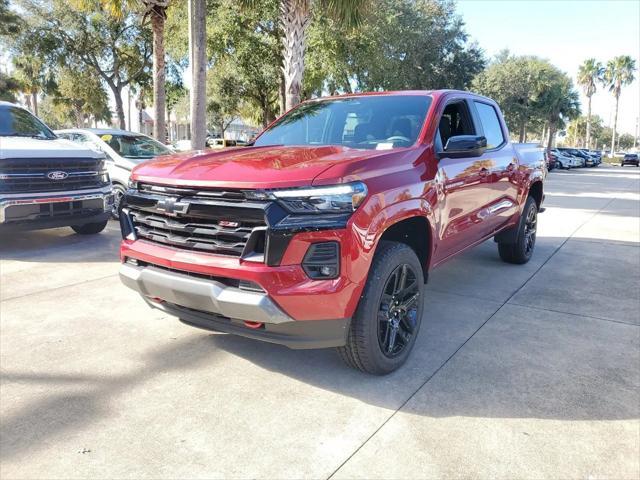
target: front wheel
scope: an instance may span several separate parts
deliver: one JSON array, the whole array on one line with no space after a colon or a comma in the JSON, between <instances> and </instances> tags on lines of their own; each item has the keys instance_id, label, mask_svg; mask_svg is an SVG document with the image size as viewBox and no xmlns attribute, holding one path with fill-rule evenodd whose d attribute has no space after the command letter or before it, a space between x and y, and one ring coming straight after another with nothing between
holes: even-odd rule
<instances>
[{"instance_id":1,"label":"front wheel","mask_svg":"<svg viewBox=\"0 0 640 480\"><path fill-rule=\"evenodd\" d=\"M114 195L114 200L111 214L113 218L117 220L119 216L121 204L125 194L126 190L123 185L114 183L112 187L113 197Z\"/></svg>"},{"instance_id":2,"label":"front wheel","mask_svg":"<svg viewBox=\"0 0 640 480\"><path fill-rule=\"evenodd\" d=\"M106 227L108 222L106 219L105 221L96 223L91 223L80 225L74 225L70 227L78 234L84 235L95 234L102 232Z\"/></svg>"},{"instance_id":3,"label":"front wheel","mask_svg":"<svg viewBox=\"0 0 640 480\"><path fill-rule=\"evenodd\" d=\"M538 211L536 202L532 197L528 197L522 216L519 223L515 243L498 243L498 250L501 259L507 263L520 264L528 263L533 253L535 245L537 228L537 215Z\"/></svg>"},{"instance_id":4,"label":"front wheel","mask_svg":"<svg viewBox=\"0 0 640 480\"><path fill-rule=\"evenodd\" d=\"M365 287L355 314L352 319L346 345L338 348L339 355L350 366L370 374L383 375L398 369L407 359L414 345L419 331L423 309L424 278L421 264L414 251L407 245L395 242L382 242L375 254Z\"/></svg>"}]
</instances>

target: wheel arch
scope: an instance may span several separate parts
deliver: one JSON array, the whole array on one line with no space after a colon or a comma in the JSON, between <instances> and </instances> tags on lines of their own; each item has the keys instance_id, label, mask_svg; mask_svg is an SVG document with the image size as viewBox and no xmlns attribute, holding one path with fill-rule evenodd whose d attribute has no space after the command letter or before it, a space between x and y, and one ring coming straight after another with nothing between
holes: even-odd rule
<instances>
[{"instance_id":1,"label":"wheel arch","mask_svg":"<svg viewBox=\"0 0 640 480\"><path fill-rule=\"evenodd\" d=\"M541 179L534 179L530 185L527 196L531 196L536 201L536 205L539 211L542 204L544 198L543 183Z\"/></svg>"},{"instance_id":2,"label":"wheel arch","mask_svg":"<svg viewBox=\"0 0 640 480\"><path fill-rule=\"evenodd\" d=\"M403 243L410 247L416 254L421 264L425 283L427 282L429 266L431 257L432 239L431 225L427 217L420 215L412 215L396 219L395 221L387 225L380 235L377 243L376 250L378 249L383 241L390 241Z\"/></svg>"}]
</instances>

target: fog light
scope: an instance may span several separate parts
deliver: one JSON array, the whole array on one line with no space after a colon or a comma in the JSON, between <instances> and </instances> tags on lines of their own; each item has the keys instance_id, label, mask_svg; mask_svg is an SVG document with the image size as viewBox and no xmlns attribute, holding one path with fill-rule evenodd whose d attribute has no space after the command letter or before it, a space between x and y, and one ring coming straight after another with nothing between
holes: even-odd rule
<instances>
[{"instance_id":1,"label":"fog light","mask_svg":"<svg viewBox=\"0 0 640 480\"><path fill-rule=\"evenodd\" d=\"M303 260L302 266L308 276L313 279L332 279L338 277L340 269L339 262L339 246L338 242L333 241L331 242L324 242L312 244L307 251Z\"/></svg>"}]
</instances>

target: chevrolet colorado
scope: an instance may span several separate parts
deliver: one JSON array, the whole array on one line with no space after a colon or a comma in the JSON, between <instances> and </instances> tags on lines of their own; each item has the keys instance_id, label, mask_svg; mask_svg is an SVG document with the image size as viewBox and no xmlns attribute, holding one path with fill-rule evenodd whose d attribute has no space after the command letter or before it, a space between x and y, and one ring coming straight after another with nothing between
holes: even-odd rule
<instances>
[{"instance_id":1,"label":"chevrolet colorado","mask_svg":"<svg viewBox=\"0 0 640 480\"><path fill-rule=\"evenodd\" d=\"M336 347L347 365L379 375L393 371L405 362L416 340L422 320L425 285L430 270L450 258L494 236L500 257L507 262L521 264L532 258L536 237L537 215L543 201L543 182L546 172L543 149L527 145L512 144L500 110L493 100L466 92L445 90L394 92L349 95L304 102L274 122L255 141L253 147L170 156L143 163L133 170L122 208L121 280L153 306L178 317L184 323L205 329L236 334L298 348Z\"/></svg>"},{"instance_id":2,"label":"chevrolet colorado","mask_svg":"<svg viewBox=\"0 0 640 480\"><path fill-rule=\"evenodd\" d=\"M0 102L0 232L18 231L69 226L78 234L96 234L106 227L113 201L110 179L106 170L104 155L56 137L50 129L24 108L5 102Z\"/></svg>"}]
</instances>

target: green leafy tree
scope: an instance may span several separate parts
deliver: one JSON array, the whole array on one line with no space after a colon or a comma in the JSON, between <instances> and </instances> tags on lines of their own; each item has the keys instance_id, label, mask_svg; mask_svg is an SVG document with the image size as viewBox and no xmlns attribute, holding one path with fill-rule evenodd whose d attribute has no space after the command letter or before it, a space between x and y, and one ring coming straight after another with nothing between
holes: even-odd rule
<instances>
[{"instance_id":1,"label":"green leafy tree","mask_svg":"<svg viewBox=\"0 0 640 480\"><path fill-rule=\"evenodd\" d=\"M601 82L604 71L601 63L592 58L591 58L584 61L582 65L579 66L577 81L578 85L582 87L584 93L588 100L587 104L586 131L586 144L588 148L591 143L591 103L592 97L596 92L598 83Z\"/></svg>"},{"instance_id":2,"label":"green leafy tree","mask_svg":"<svg viewBox=\"0 0 640 480\"><path fill-rule=\"evenodd\" d=\"M36 55L28 53L21 53L12 57L13 64L15 69L14 76L21 86L22 91L27 94L28 104L29 108L33 111L34 115L38 116L38 94L44 89L47 82L45 64L42 58Z\"/></svg>"},{"instance_id":3,"label":"green leafy tree","mask_svg":"<svg viewBox=\"0 0 640 480\"><path fill-rule=\"evenodd\" d=\"M489 67L474 79L472 86L473 90L495 99L501 107L510 130L518 133L519 143L527 140L527 129L535 131L545 130L548 134L547 145L551 146L558 130L565 127L568 122L580 114L579 96L573 87L571 79L547 61L533 56L511 56L507 50L500 53Z\"/></svg>"},{"instance_id":4,"label":"green leafy tree","mask_svg":"<svg viewBox=\"0 0 640 480\"><path fill-rule=\"evenodd\" d=\"M22 21L19 15L10 9L8 0L0 0L0 36L10 36L17 35L23 25Z\"/></svg>"},{"instance_id":5,"label":"green leafy tree","mask_svg":"<svg viewBox=\"0 0 640 480\"><path fill-rule=\"evenodd\" d=\"M122 96L123 89L148 74L151 61L151 34L145 27L141 26L136 15L128 12L120 21L101 9L90 13L74 8L68 3L61 0L22 0L22 6L30 20L30 31L25 35L37 41L37 49L53 66L65 65L70 63L92 71L111 91L114 97L119 127L125 129L125 119Z\"/></svg>"},{"instance_id":6,"label":"green leafy tree","mask_svg":"<svg viewBox=\"0 0 640 480\"><path fill-rule=\"evenodd\" d=\"M149 20L152 32L153 58L153 84L154 128L154 137L163 143L166 136L166 125L165 112L166 108L165 65L165 23L170 0L73 0L76 4L86 11L104 10L116 20L121 20L131 12L139 12L145 20Z\"/></svg>"},{"instance_id":7,"label":"green leafy tree","mask_svg":"<svg viewBox=\"0 0 640 480\"><path fill-rule=\"evenodd\" d=\"M57 87L54 101L66 106L72 113L77 127L82 128L94 121L105 120L109 121L111 116L108 105L108 97L100 80L91 70L65 67L60 70L57 80Z\"/></svg>"},{"instance_id":8,"label":"green leafy tree","mask_svg":"<svg viewBox=\"0 0 640 480\"><path fill-rule=\"evenodd\" d=\"M548 72L548 76L542 83L542 91L536 101L536 105L537 113L545 116L549 129L549 137L547 143L548 150L552 147L556 132L561 128L566 127L570 121L576 118L580 115L580 109L579 94L574 88L571 79L565 74L556 69Z\"/></svg>"},{"instance_id":9,"label":"green leafy tree","mask_svg":"<svg viewBox=\"0 0 640 480\"><path fill-rule=\"evenodd\" d=\"M236 80L236 72L232 63L228 62L220 62L216 67L216 76L210 75L207 78L207 119L213 130L217 131L221 138L225 138L225 133L228 127L233 121L239 117L240 101L240 88Z\"/></svg>"},{"instance_id":10,"label":"green leafy tree","mask_svg":"<svg viewBox=\"0 0 640 480\"><path fill-rule=\"evenodd\" d=\"M368 0L279 0L279 22L282 32L282 50L285 108L288 110L301 102L305 65L305 56L308 28L311 22L313 9L319 9L327 16L346 26L355 26L359 24L362 15L369 5ZM252 0L243 0L242 3L246 6L252 6L256 3Z\"/></svg>"},{"instance_id":11,"label":"green leafy tree","mask_svg":"<svg viewBox=\"0 0 640 480\"><path fill-rule=\"evenodd\" d=\"M319 9L315 10L308 34L308 51L306 60L305 95L320 94L327 89L330 93L373 90L455 88L462 89L468 88L473 78L484 68L485 60L482 51L474 44L468 43L462 22L455 12L455 4L446 1L404 0L370 0L368 9L362 16L361 24L354 28L346 28Z\"/></svg>"},{"instance_id":12,"label":"green leafy tree","mask_svg":"<svg viewBox=\"0 0 640 480\"><path fill-rule=\"evenodd\" d=\"M0 70L0 101L16 102L16 95L22 88L21 84L18 79L12 76L4 74Z\"/></svg>"},{"instance_id":13,"label":"green leafy tree","mask_svg":"<svg viewBox=\"0 0 640 480\"><path fill-rule=\"evenodd\" d=\"M624 133L619 136L618 141L618 149L621 150L625 150L633 147L634 145L634 136L630 134Z\"/></svg>"},{"instance_id":14,"label":"green leafy tree","mask_svg":"<svg viewBox=\"0 0 640 480\"><path fill-rule=\"evenodd\" d=\"M619 101L621 93L623 87L631 84L635 79L634 75L636 70L635 61L631 56L617 56L608 62L604 71L603 80L605 84L614 97L615 101L615 109L614 120L611 143L611 154L613 155L615 151L616 135Z\"/></svg>"}]
</instances>

